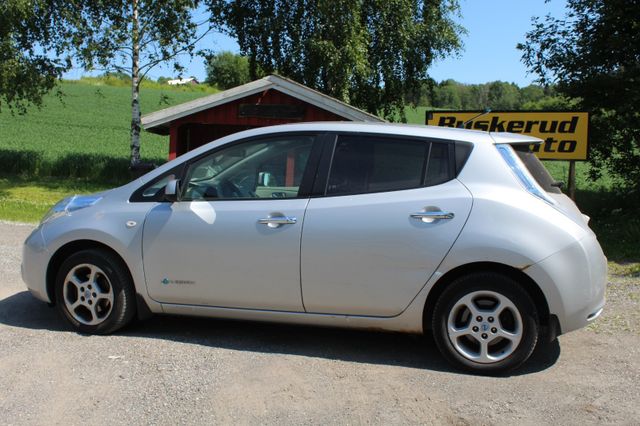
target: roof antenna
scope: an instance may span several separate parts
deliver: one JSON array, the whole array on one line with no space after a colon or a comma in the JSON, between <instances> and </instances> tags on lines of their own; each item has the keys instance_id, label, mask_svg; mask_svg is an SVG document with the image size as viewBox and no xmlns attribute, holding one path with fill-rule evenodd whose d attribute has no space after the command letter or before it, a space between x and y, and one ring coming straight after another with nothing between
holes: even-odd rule
<instances>
[{"instance_id":1,"label":"roof antenna","mask_svg":"<svg viewBox=\"0 0 640 426\"><path fill-rule=\"evenodd\" d=\"M491 112L492 111L490 108L486 108L484 111L468 120L463 123L461 123L456 127L459 128L465 128L467 124L482 116L487 114Z\"/></svg>"}]
</instances>

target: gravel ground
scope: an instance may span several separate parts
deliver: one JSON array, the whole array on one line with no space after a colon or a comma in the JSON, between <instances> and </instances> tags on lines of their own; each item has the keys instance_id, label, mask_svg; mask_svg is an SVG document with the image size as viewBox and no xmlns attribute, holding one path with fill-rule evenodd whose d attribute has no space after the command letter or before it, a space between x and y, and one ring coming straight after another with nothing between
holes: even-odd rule
<instances>
[{"instance_id":1,"label":"gravel ground","mask_svg":"<svg viewBox=\"0 0 640 426\"><path fill-rule=\"evenodd\" d=\"M55 311L30 296L20 279L20 247L32 226L0 222L0 424L196 424L209 423L260 424L581 424L640 424L640 279L610 276L608 304L603 318L590 328L571 333L537 351L525 367L509 377L480 377L457 373L443 361L430 338L403 335L158 316L110 337L83 336L71 331Z\"/></svg>"}]
</instances>

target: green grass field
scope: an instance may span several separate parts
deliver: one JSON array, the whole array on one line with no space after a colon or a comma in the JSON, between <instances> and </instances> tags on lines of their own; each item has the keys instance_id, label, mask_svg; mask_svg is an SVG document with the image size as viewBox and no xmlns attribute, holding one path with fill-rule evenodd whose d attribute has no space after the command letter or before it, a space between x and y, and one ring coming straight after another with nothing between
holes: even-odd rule
<instances>
[{"instance_id":1,"label":"green grass field","mask_svg":"<svg viewBox=\"0 0 640 426\"><path fill-rule=\"evenodd\" d=\"M95 192L127 182L131 178L128 171L130 108L130 89L120 81L106 81L99 79L84 79L80 81L63 82L60 86L64 94L62 101L52 94L47 97L42 109L32 109L25 115L13 115L6 110L0 113L0 219L29 222L35 222L58 200L69 194ZM595 181L589 178L587 163L577 163L577 202L582 211L592 217L591 226L596 232L609 258L620 261L640 261L640 221L639 208L633 201L636 197L627 197L617 192L607 177ZM205 86L174 88L146 82L141 91L141 103L143 114L213 93L215 89ZM142 132L141 151L143 160L160 163L165 161L168 153L168 137ZM567 181L568 162L545 162L546 166L557 180ZM408 123L424 124L426 107L408 108L406 112Z\"/></svg>"},{"instance_id":2,"label":"green grass field","mask_svg":"<svg viewBox=\"0 0 640 426\"><path fill-rule=\"evenodd\" d=\"M42 109L32 108L26 115L13 115L7 111L0 112L0 173L5 174L42 177L48 176L84 178L105 182L118 183L129 178L126 169L128 165L131 91L129 87L118 87L102 84L96 78L80 82L63 82L59 87L65 95L60 99L52 94L47 96ZM200 89L148 88L143 86L141 93L141 107L144 114L206 95L215 91L209 87L208 93ZM141 153L146 160L165 162L168 151L168 138L143 131L141 137Z\"/></svg>"}]
</instances>

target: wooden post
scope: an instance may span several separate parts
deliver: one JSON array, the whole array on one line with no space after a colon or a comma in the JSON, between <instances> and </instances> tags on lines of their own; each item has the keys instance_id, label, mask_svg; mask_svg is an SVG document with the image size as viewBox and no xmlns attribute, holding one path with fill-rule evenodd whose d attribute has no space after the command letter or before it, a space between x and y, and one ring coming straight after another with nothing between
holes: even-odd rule
<instances>
[{"instance_id":1,"label":"wooden post","mask_svg":"<svg viewBox=\"0 0 640 426\"><path fill-rule=\"evenodd\" d=\"M569 193L569 196L574 202L575 200L576 183L575 178L575 160L570 160L569 163L568 189Z\"/></svg>"}]
</instances>

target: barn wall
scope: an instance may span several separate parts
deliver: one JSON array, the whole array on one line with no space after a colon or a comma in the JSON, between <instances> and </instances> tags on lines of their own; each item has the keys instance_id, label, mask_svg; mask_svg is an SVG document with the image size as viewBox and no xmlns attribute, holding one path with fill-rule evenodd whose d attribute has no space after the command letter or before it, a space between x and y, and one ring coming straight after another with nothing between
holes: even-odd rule
<instances>
[{"instance_id":1,"label":"barn wall","mask_svg":"<svg viewBox=\"0 0 640 426\"><path fill-rule=\"evenodd\" d=\"M170 149L169 158L172 159L202 144L244 129L274 125L300 122L323 121L346 121L346 119L331 112L322 109L276 90L269 90L265 92L249 96L203 111L182 118L172 122L170 128ZM305 108L304 119L281 119L250 117L239 117L239 108L240 104L281 104L302 106ZM218 126L199 126L201 125L220 125Z\"/></svg>"}]
</instances>

